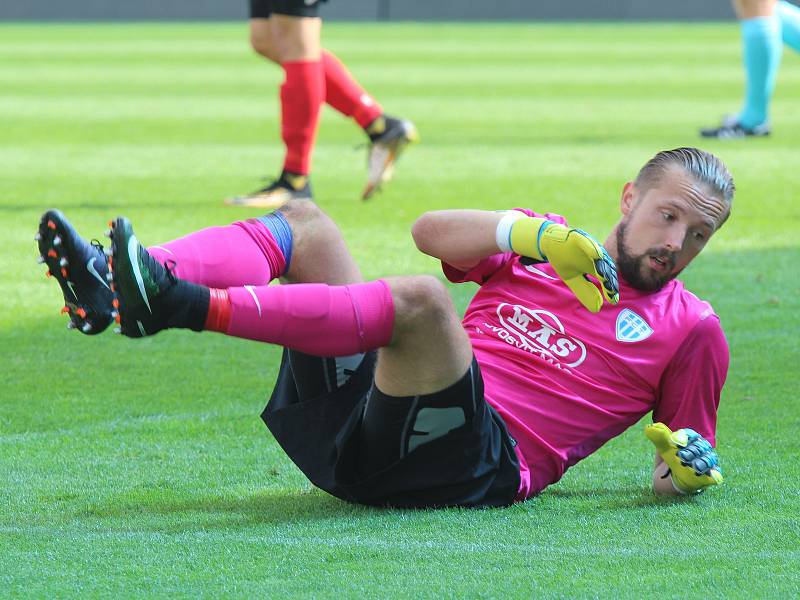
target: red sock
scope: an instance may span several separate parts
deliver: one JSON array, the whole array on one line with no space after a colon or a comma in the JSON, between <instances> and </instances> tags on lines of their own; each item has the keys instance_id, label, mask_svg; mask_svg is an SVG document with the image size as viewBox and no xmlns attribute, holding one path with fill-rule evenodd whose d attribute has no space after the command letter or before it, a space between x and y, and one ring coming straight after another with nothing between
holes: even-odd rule
<instances>
[{"instance_id":1,"label":"red sock","mask_svg":"<svg viewBox=\"0 0 800 600\"><path fill-rule=\"evenodd\" d=\"M346 116L351 116L362 128L366 128L371 122L383 113L381 106L368 94L360 86L339 59L329 51L322 50L322 62L324 69L326 92L325 101L332 107Z\"/></svg>"},{"instance_id":2,"label":"red sock","mask_svg":"<svg viewBox=\"0 0 800 600\"><path fill-rule=\"evenodd\" d=\"M297 61L284 63L285 77L280 94L282 113L282 137L287 149L283 170L306 176L310 170L311 155L315 139L321 105L325 97L325 78L321 61Z\"/></svg>"},{"instance_id":3,"label":"red sock","mask_svg":"<svg viewBox=\"0 0 800 600\"><path fill-rule=\"evenodd\" d=\"M210 295L208 311L204 327L205 330L220 332L224 333L227 332L231 319L232 307L227 290L221 289L209 288Z\"/></svg>"}]
</instances>

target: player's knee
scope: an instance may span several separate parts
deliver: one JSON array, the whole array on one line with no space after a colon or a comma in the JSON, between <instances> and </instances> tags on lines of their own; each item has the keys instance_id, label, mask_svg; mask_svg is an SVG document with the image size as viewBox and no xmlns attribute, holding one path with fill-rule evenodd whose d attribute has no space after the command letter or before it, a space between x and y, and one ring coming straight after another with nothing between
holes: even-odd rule
<instances>
[{"instance_id":1,"label":"player's knee","mask_svg":"<svg viewBox=\"0 0 800 600\"><path fill-rule=\"evenodd\" d=\"M449 292L442 282L433 276L420 275L401 278L390 282L395 307L396 323L400 328L409 327L419 327L434 328L448 320L454 312Z\"/></svg>"},{"instance_id":2,"label":"player's knee","mask_svg":"<svg viewBox=\"0 0 800 600\"><path fill-rule=\"evenodd\" d=\"M313 201L306 199L292 199L277 210L284 216L292 231L296 242L304 247L306 252L310 247L319 248L324 251L324 247L334 239L338 238L340 234L336 225Z\"/></svg>"},{"instance_id":3,"label":"player's knee","mask_svg":"<svg viewBox=\"0 0 800 600\"><path fill-rule=\"evenodd\" d=\"M327 216L312 200L306 199L292 199L276 210L282 214L290 224L300 226L306 224L310 224L314 226L318 226L330 219Z\"/></svg>"}]
</instances>

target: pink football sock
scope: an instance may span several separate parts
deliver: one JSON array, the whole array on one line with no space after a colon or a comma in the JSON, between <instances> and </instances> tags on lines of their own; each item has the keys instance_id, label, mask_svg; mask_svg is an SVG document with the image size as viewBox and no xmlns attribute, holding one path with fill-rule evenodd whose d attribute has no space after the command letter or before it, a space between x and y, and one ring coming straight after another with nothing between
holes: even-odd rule
<instances>
[{"instance_id":1,"label":"pink football sock","mask_svg":"<svg viewBox=\"0 0 800 600\"><path fill-rule=\"evenodd\" d=\"M394 308L391 293L385 281L377 281L344 286L330 286L323 284L299 284L255 287L251 286L228 288L226 300L223 295L218 295L218 302L229 302L230 309L229 318L207 320L207 328L212 320L225 325L225 333L232 336L276 344L316 356L344 356L375 349L390 344L394 322Z\"/></svg>"},{"instance_id":2,"label":"pink football sock","mask_svg":"<svg viewBox=\"0 0 800 600\"><path fill-rule=\"evenodd\" d=\"M175 276L190 282L214 288L223 288L247 285L265 285L285 272L286 265L284 255L269 229L258 220L253 219L224 226L207 228L163 244L149 247L148 252L161 264L174 263Z\"/></svg>"}]
</instances>

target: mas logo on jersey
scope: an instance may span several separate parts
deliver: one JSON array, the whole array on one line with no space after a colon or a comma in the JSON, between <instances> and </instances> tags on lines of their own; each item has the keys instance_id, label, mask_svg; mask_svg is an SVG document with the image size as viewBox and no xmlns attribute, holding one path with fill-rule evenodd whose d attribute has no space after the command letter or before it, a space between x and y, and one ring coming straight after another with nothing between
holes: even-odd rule
<instances>
[{"instance_id":1,"label":"mas logo on jersey","mask_svg":"<svg viewBox=\"0 0 800 600\"><path fill-rule=\"evenodd\" d=\"M629 343L642 341L648 338L652 335L653 331L652 327L639 315L629 309L624 309L619 314L616 321L616 337L618 341Z\"/></svg>"},{"instance_id":2,"label":"mas logo on jersey","mask_svg":"<svg viewBox=\"0 0 800 600\"><path fill-rule=\"evenodd\" d=\"M566 334L563 325L554 314L544 310L536 310L517 305L502 303L496 309L502 328L493 328L499 337L508 343L538 355L554 363L573 368L581 364L586 359L586 347L581 341Z\"/></svg>"}]
</instances>

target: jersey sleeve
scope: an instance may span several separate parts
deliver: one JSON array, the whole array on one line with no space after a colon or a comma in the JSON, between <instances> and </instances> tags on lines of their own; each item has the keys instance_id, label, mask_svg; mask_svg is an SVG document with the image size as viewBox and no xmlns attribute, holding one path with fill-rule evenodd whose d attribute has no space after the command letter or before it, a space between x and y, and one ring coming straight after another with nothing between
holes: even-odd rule
<instances>
[{"instance_id":1,"label":"jersey sleeve","mask_svg":"<svg viewBox=\"0 0 800 600\"><path fill-rule=\"evenodd\" d=\"M716 418L721 393L727 374L729 363L729 348L717 315L712 314L698 322L673 357L662 377L656 406L653 412L653 422L664 422L671 430L686 428L694 429L715 446Z\"/></svg>"},{"instance_id":2,"label":"jersey sleeve","mask_svg":"<svg viewBox=\"0 0 800 600\"><path fill-rule=\"evenodd\" d=\"M442 269L444 274L449 281L455 283L473 282L482 285L495 273L516 256L512 253L503 253L494 255L484 259L475 266L467 271L462 271L442 260Z\"/></svg>"},{"instance_id":3,"label":"jersey sleeve","mask_svg":"<svg viewBox=\"0 0 800 600\"><path fill-rule=\"evenodd\" d=\"M504 267L509 261L514 259L516 255L512 253L504 253L491 256L484 259L475 266L467 271L463 271L443 261L442 266L443 273L450 282L455 283L473 282L482 285L495 273ZM552 213L539 214L529 209L521 208L512 209L521 212L530 217L540 217L548 219L560 224L566 225L566 221L563 216Z\"/></svg>"}]
</instances>

